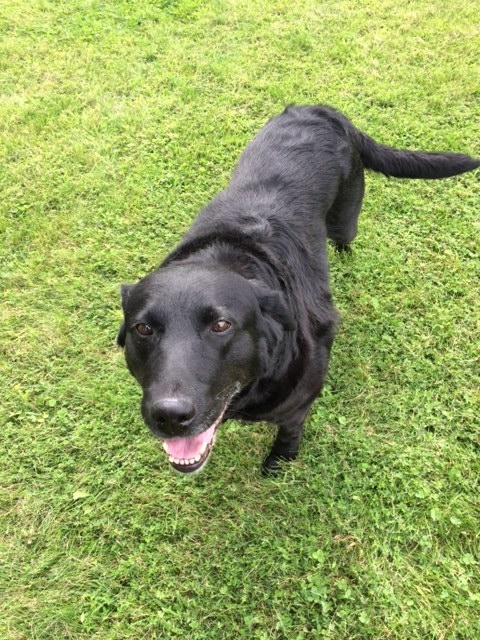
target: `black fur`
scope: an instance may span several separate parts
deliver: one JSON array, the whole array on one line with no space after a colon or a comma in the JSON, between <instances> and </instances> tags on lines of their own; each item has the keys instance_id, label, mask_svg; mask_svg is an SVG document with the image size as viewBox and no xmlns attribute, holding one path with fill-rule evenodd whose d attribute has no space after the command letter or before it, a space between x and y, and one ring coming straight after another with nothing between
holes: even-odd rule
<instances>
[{"instance_id":1,"label":"black fur","mask_svg":"<svg viewBox=\"0 0 480 640\"><path fill-rule=\"evenodd\" d=\"M357 232L357 222L364 193L364 168L401 178L443 178L478 168L480 161L461 154L400 151L379 144L355 128L343 115L327 107L290 107L267 123L243 152L229 185L202 210L188 232L159 268L134 285L122 288L125 321L118 335L118 343L124 347L128 367L143 388L142 414L151 431L166 441L199 435L213 423L233 417L248 421L268 421L278 425L278 435L263 465L266 471L278 469L280 461L296 458L306 414L323 385L335 330L336 316L329 289L326 241L330 237L340 251L347 251ZM232 324L225 332L218 332L217 320L225 319Z\"/></svg>"}]
</instances>

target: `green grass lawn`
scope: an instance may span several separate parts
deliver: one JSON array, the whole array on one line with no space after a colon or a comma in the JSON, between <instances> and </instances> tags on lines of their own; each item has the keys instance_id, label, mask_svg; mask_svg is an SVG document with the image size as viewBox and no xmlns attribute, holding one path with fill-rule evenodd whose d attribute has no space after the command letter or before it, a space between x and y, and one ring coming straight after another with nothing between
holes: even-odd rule
<instances>
[{"instance_id":1,"label":"green grass lawn","mask_svg":"<svg viewBox=\"0 0 480 640\"><path fill-rule=\"evenodd\" d=\"M450 0L404 2L335 0L156 0L3 0L0 6L0 229L1 233L0 480L0 638L7 640L184 640L301 640L312 639L479 640L480 630L479 172L439 182L400 181L370 174L359 236L352 256L331 256L332 287L342 318L326 388L310 413L300 457L279 479L261 479L258 466L272 439L271 425L224 424L208 469L189 480L172 474L161 447L148 433L139 416L139 392L114 341L121 318L119 284L136 280L156 266L186 230L198 209L225 184L243 147L265 121L289 103L332 103L377 140L395 146L480 154L480 15L474 1Z\"/></svg>"}]
</instances>

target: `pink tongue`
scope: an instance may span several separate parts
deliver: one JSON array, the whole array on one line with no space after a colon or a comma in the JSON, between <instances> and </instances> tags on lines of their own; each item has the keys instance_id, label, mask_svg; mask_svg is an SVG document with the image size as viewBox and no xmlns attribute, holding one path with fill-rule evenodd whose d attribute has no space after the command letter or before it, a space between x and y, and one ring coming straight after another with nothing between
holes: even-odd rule
<instances>
[{"instance_id":1,"label":"pink tongue","mask_svg":"<svg viewBox=\"0 0 480 640\"><path fill-rule=\"evenodd\" d=\"M167 440L164 440L164 447L168 454L173 457L179 459L193 459L202 452L203 445L208 444L212 441L216 427L216 423L207 430L196 436L188 438L175 438Z\"/></svg>"}]
</instances>

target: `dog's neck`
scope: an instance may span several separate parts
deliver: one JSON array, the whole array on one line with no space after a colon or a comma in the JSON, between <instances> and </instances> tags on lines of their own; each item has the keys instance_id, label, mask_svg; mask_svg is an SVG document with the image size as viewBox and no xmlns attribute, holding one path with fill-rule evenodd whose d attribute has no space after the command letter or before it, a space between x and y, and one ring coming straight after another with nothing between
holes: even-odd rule
<instances>
[{"instance_id":1,"label":"dog's neck","mask_svg":"<svg viewBox=\"0 0 480 640\"><path fill-rule=\"evenodd\" d=\"M205 264L218 264L235 271L247 278L254 277L252 270L255 267L257 274L259 266L268 268L274 273L281 273L276 257L256 240L253 236L233 230L226 229L222 230L218 229L190 239L187 235L167 258L162 262L161 267L168 266L174 263L189 262L201 262ZM284 288L281 277L277 276L280 287Z\"/></svg>"}]
</instances>

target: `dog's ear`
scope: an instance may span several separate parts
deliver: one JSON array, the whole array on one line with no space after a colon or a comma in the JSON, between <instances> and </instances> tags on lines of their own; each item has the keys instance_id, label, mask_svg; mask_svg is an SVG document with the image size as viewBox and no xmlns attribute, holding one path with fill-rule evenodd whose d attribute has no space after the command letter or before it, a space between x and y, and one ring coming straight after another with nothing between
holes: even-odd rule
<instances>
[{"instance_id":1,"label":"dog's ear","mask_svg":"<svg viewBox=\"0 0 480 640\"><path fill-rule=\"evenodd\" d=\"M125 346L126 336L126 328L125 323L124 321L121 325L116 338L116 343L118 346L123 348Z\"/></svg>"},{"instance_id":2,"label":"dog's ear","mask_svg":"<svg viewBox=\"0 0 480 640\"><path fill-rule=\"evenodd\" d=\"M121 289L122 307L125 314L126 305L132 289L133 289L134 285L130 285L122 284ZM118 346L123 347L125 346L126 336L126 326L124 321L120 327L116 340Z\"/></svg>"},{"instance_id":3,"label":"dog's ear","mask_svg":"<svg viewBox=\"0 0 480 640\"><path fill-rule=\"evenodd\" d=\"M278 291L267 289L262 287L254 286L261 312L265 315L270 317L282 326L285 331L293 331L297 328L297 324L292 312L287 305L282 294Z\"/></svg>"}]
</instances>

